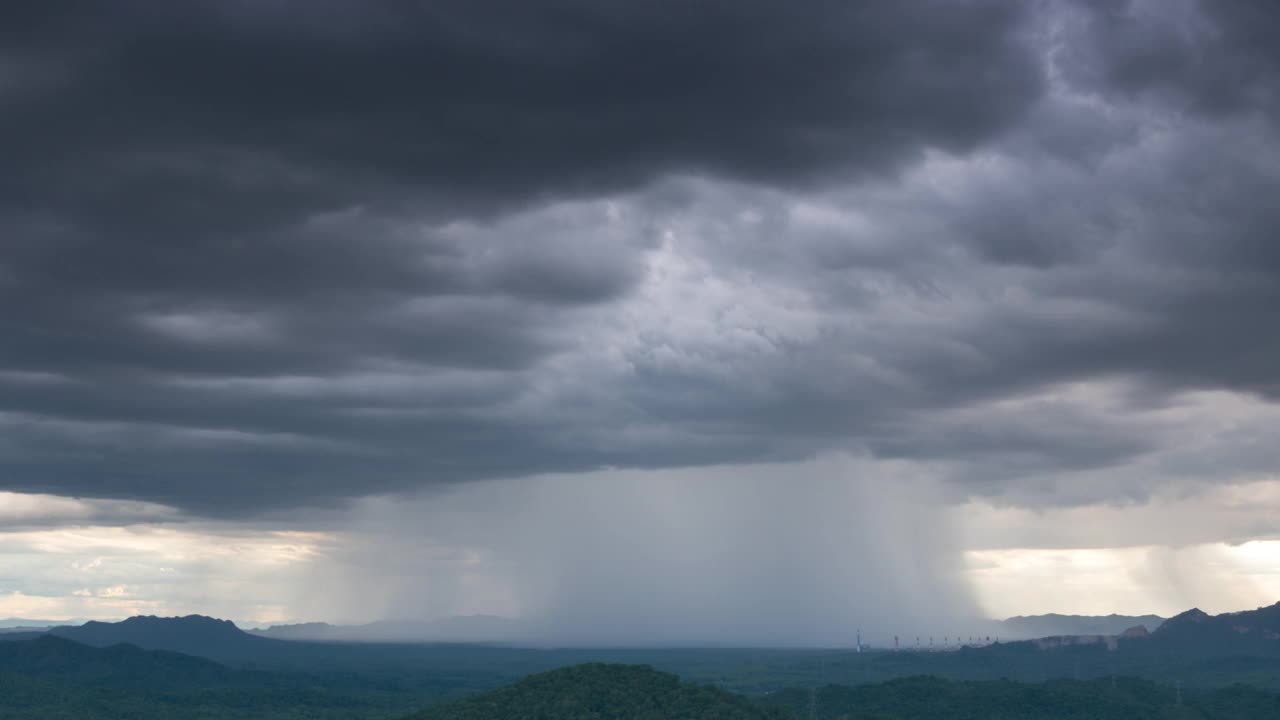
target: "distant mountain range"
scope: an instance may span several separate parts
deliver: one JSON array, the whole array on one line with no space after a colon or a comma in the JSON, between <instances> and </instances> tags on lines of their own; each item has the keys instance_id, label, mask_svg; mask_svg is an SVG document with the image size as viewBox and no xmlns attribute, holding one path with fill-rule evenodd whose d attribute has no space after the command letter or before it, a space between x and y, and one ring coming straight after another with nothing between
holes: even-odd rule
<instances>
[{"instance_id":1,"label":"distant mountain range","mask_svg":"<svg viewBox=\"0 0 1280 720\"><path fill-rule=\"evenodd\" d=\"M390 643L419 642L482 643L507 643L520 641L528 631L517 621L494 615L455 616L433 621L380 621L358 625L335 625L319 622L274 626L249 632L259 636L282 640L336 642L367 642Z\"/></svg>"},{"instance_id":2,"label":"distant mountain range","mask_svg":"<svg viewBox=\"0 0 1280 720\"><path fill-rule=\"evenodd\" d=\"M1102 644L1115 651L1123 645L1127 648L1156 647L1163 651L1177 649L1180 653L1197 655L1229 653L1247 653L1280 654L1280 602L1273 605L1247 611L1228 613L1212 616L1195 607L1164 621L1150 633L1144 625L1139 625L1120 632L1090 633L1076 633L1045 637L1028 641L1043 649L1066 645L1081 645L1103 640Z\"/></svg>"},{"instance_id":3,"label":"distant mountain range","mask_svg":"<svg viewBox=\"0 0 1280 720\"><path fill-rule=\"evenodd\" d=\"M1118 635L1131 628L1142 626L1151 633L1161 626L1165 619L1155 615L1131 616L1121 615L1093 616L1047 614L1031 616L1016 616L998 622L997 634L1001 639L1022 640L1053 636L1076 635Z\"/></svg>"},{"instance_id":4,"label":"distant mountain range","mask_svg":"<svg viewBox=\"0 0 1280 720\"><path fill-rule=\"evenodd\" d=\"M377 661L381 657L412 658L426 666L455 663L459 654L447 652L448 642L471 647L468 661L483 667L484 639L495 649L517 632L520 626L502 618L475 616L432 623L382 622L359 626L337 626L320 623L280 626L245 633L230 621L195 615L179 618L140 616L114 623L91 621L78 626L59 626L43 631L14 632L0 635L0 642L27 640L49 635L101 648L126 643L145 649L184 653L238 666L301 667L323 662L334 667ZM999 644L977 649L973 659L998 667L1014 656L1026 658L1025 653L1091 646L1111 652L1109 659L1098 658L1099 667L1133 659L1144 663L1161 654L1183 658L1244 656L1280 659L1280 603L1255 610L1211 616L1195 608L1159 623L1140 616L1016 618L1025 633L1034 628L1053 633L1031 641L1010 641L1004 636ZM619 649L572 650L579 660L640 658L647 651ZM542 651L518 648L518 642L508 645L510 655L536 664ZM1046 655L1035 660L1050 669L1058 661ZM927 660L946 670L949 659ZM911 656L933 653L904 653L903 663Z\"/></svg>"},{"instance_id":5,"label":"distant mountain range","mask_svg":"<svg viewBox=\"0 0 1280 720\"><path fill-rule=\"evenodd\" d=\"M1196 608L1167 619L1152 633L1139 626L1123 633L1063 635L993 645L952 653L954 662L943 661L937 674L963 673L973 668L987 668L987 677L997 671L1011 678L1041 680L1059 677L1089 678L1124 673L1166 682L1181 680L1204 687L1244 681L1274 690L1280 688L1280 603L1252 610L1211 616Z\"/></svg>"},{"instance_id":6,"label":"distant mountain range","mask_svg":"<svg viewBox=\"0 0 1280 720\"><path fill-rule=\"evenodd\" d=\"M0 620L0 633L21 632L27 632L33 630L41 630L56 626L67 625L79 625L86 621L81 619L63 620L52 620L17 618L5 618Z\"/></svg>"},{"instance_id":7,"label":"distant mountain range","mask_svg":"<svg viewBox=\"0 0 1280 720\"><path fill-rule=\"evenodd\" d=\"M205 717L233 720L273 720L286 717L351 718L356 705L379 717L394 717L428 705L418 699L456 699L462 692L488 690L532 674L580 663L611 663L613 668L592 666L425 712L423 718L475 720L510 716L504 708L566 702L589 714L594 704L616 692L634 699L645 712L705 705L720 717L758 717L732 698L633 667L642 663L693 681L757 695L799 686L862 685L925 675L948 679L829 694L827 717L838 717L854 706L889 707L905 698L933 696L913 717L937 717L932 708L958 706L995 694L1010 703L1032 695L1050 704L1065 693L1087 696L1120 688L1107 702L1129 702L1136 691L1157 695L1180 683L1192 694L1243 682L1267 692L1280 691L1280 605L1214 616L1195 609L1176 615L1149 632L1144 628L1109 634L1072 634L931 652L726 648L527 648L490 644L291 641L242 631L231 622L197 615L179 618L137 617L116 623L97 622L0 635L0 718ZM1117 705L1113 714L1076 714L1070 718L1135 717L1220 717L1213 715L1130 713ZM805 716L814 697L805 691L785 702ZM579 694L563 682L575 674L593 689ZM1231 697L1272 708L1273 696ZM1164 689L1129 684L1127 690L1123 677L1145 678ZM1011 682L1038 683L1063 681L1041 689L1014 687ZM655 706L646 704L649 691L671 694ZM275 632L331 632L322 626ZM1250 710L1242 718L1280 717Z\"/></svg>"},{"instance_id":8,"label":"distant mountain range","mask_svg":"<svg viewBox=\"0 0 1280 720\"><path fill-rule=\"evenodd\" d=\"M419 643L489 643L523 644L537 639L536 635L521 621L494 615L469 615L449 617L431 621L387 620L355 625L343 625L320 622L275 625L242 633L259 637L278 640L318 642ZM1163 624L1164 618L1154 615L1131 616L1121 615L1093 616L1046 614L1031 616L1019 616L992 622L989 634L1002 640L1023 640L1055 636L1080 635L1117 635L1132 627L1141 626L1153 632ZM0 634L44 632L52 630L59 635L100 645L107 639L145 633L148 623L136 617L127 620L131 625L124 629L113 629L118 623L9 618L0 620ZM163 637L146 639L158 648L187 651L193 646L185 644L175 647L166 632L151 622L150 628ZM222 622L222 632L238 628L226 621ZM237 635L234 640L224 637L225 641L243 644L244 640ZM190 616L198 624L202 616Z\"/></svg>"},{"instance_id":9,"label":"distant mountain range","mask_svg":"<svg viewBox=\"0 0 1280 720\"><path fill-rule=\"evenodd\" d=\"M92 647L103 648L126 643L148 650L162 650L213 659L226 662L241 662L258 657L277 655L291 644L245 633L232 622L198 615L177 618L166 618L151 616L137 616L115 623L90 621L78 626L67 625L23 632L16 631L0 635L0 640L19 641L48 636L63 638Z\"/></svg>"},{"instance_id":10,"label":"distant mountain range","mask_svg":"<svg viewBox=\"0 0 1280 720\"><path fill-rule=\"evenodd\" d=\"M51 629L50 634L98 647L105 647L121 643L130 643L146 649L166 650L197 655L215 656L228 651L270 645L271 641L245 633L232 622L199 615L193 615L180 618L166 618L151 616L136 616L117 623L91 621L79 626L64 626Z\"/></svg>"},{"instance_id":11,"label":"distant mountain range","mask_svg":"<svg viewBox=\"0 0 1280 720\"><path fill-rule=\"evenodd\" d=\"M337 625L320 622L280 625L249 631L254 634L275 639L320 642L366 642L385 643L426 642L522 644L538 638L532 629L520 621L493 615L452 616L434 621L380 621L358 625ZM1165 619L1155 615L1131 616L1119 615L1091 616L1048 614L1033 616L1020 616L994 622L989 634L1005 640L1020 640L1063 635L1117 635L1134 626L1142 626L1153 632Z\"/></svg>"}]
</instances>

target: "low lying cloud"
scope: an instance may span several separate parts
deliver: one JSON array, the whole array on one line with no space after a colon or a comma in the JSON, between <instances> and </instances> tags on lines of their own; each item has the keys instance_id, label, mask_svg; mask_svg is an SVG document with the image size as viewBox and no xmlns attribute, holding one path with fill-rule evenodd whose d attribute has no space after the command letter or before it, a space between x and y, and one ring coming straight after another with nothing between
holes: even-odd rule
<instances>
[{"instance_id":1,"label":"low lying cloud","mask_svg":"<svg viewBox=\"0 0 1280 720\"><path fill-rule=\"evenodd\" d=\"M80 524L87 525L126 525L136 523L173 521L179 519L179 513L173 508L151 503L74 498L48 495L24 494L0 491L0 525L7 532L46 527L54 527Z\"/></svg>"}]
</instances>

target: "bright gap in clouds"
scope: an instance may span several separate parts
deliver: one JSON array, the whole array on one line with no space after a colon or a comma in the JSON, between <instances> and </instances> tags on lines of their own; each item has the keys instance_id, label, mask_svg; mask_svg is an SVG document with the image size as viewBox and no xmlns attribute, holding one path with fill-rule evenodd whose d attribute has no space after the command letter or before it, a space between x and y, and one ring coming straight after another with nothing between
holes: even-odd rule
<instances>
[{"instance_id":1,"label":"bright gap in clouds","mask_svg":"<svg viewBox=\"0 0 1280 720\"><path fill-rule=\"evenodd\" d=\"M37 529L0 530L0 617L51 619L120 619L137 614L172 615L206 614L246 621L282 621L291 616L288 604L299 581L299 573L320 556L321 547L335 539L332 534L184 524L111 526L87 524L78 526Z\"/></svg>"},{"instance_id":2,"label":"bright gap in clouds","mask_svg":"<svg viewBox=\"0 0 1280 720\"><path fill-rule=\"evenodd\" d=\"M1212 615L1271 605L1280 594L1280 541L1254 541L1239 545L1216 543L1174 548L1158 546L1094 549L1028 549L968 551L969 574L984 609L995 618L1051 611L1064 614L1105 615L1113 613L1135 615L1151 613L1167 617L1196 606Z\"/></svg>"}]
</instances>

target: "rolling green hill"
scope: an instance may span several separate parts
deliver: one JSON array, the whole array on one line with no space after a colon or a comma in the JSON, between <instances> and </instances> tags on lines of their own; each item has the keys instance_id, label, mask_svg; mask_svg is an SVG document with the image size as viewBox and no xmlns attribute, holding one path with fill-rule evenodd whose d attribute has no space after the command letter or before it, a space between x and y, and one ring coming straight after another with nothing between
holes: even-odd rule
<instances>
[{"instance_id":1,"label":"rolling green hill","mask_svg":"<svg viewBox=\"0 0 1280 720\"><path fill-rule=\"evenodd\" d=\"M412 716L412 720L747 720L788 717L783 710L756 705L746 698L713 687L683 683L676 676L644 666L591 663L555 670L531 676L513 685L484 693L459 701L434 707Z\"/></svg>"},{"instance_id":2,"label":"rolling green hill","mask_svg":"<svg viewBox=\"0 0 1280 720\"><path fill-rule=\"evenodd\" d=\"M167 651L145 650L125 644L99 648L48 635L27 640L0 643L0 720L120 720L290 720L302 718L321 720L383 719L395 717L432 702L458 696L462 691L451 678L425 678L410 686L380 676L259 671L231 668L206 659Z\"/></svg>"},{"instance_id":3,"label":"rolling green hill","mask_svg":"<svg viewBox=\"0 0 1280 720\"><path fill-rule=\"evenodd\" d=\"M123 688L139 687L172 689L182 687L216 687L240 684L244 675L206 659L171 652L143 650L135 646L124 644L103 648L95 648L54 636L42 636L29 641L0 644L0 672L36 676L46 679Z\"/></svg>"},{"instance_id":4,"label":"rolling green hill","mask_svg":"<svg viewBox=\"0 0 1280 720\"><path fill-rule=\"evenodd\" d=\"M1261 720L1280 717L1280 696L1244 685L1208 691L1190 691L1132 678L1085 681L1059 680L1043 683L1023 683L1011 681L955 681L932 677L915 677L856 687L832 685L817 689L793 688L751 699L711 687L684 683L676 677L645 666L584 664L535 675L510 686L425 710L404 720L681 720L737 718L840 720Z\"/></svg>"}]
</instances>

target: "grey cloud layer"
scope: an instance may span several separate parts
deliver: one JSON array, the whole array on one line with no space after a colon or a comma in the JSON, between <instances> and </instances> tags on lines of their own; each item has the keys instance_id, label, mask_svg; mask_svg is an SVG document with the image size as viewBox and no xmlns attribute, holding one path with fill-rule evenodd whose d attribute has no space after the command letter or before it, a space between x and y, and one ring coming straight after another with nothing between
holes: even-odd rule
<instances>
[{"instance_id":1,"label":"grey cloud layer","mask_svg":"<svg viewBox=\"0 0 1280 720\"><path fill-rule=\"evenodd\" d=\"M1028 504L1138 494L1159 476L1132 487L1068 492L1072 475L1155 461L1176 434L1149 423L1148 409L1180 405L1182 391L1226 388L1269 399L1279 393L1280 337L1268 330L1280 299L1276 72L1280 58L1258 35L1265 4L1186 6L1163 15L1151 4L957 2L887 3L394 3L379 7L332 0L301 17L286 5L54 2L0 10L0 148L10 169L0 179L0 481L7 489L146 500L211 514L321 503L435 483L556 471L798 459L835 448L947 466L965 492L1018 492ZM1106 380L1121 398L1073 392L1073 383Z\"/></svg>"},{"instance_id":2,"label":"grey cloud layer","mask_svg":"<svg viewBox=\"0 0 1280 720\"><path fill-rule=\"evenodd\" d=\"M135 220L137 190L178 201L194 190L222 194L203 203L152 204L152 227L190 233L196 220L204 231L269 225L319 205L404 200L424 185L439 193L436 203L523 201L556 194L634 185L662 172L710 172L775 180L876 170L917 152L922 143L964 151L988 138L1015 119L1040 89L1034 58L1018 43L1019 4L1010 2L812 3L801 11L781 3L579 2L399 2L377 6L339 0L310 5L304 17L299 6L185 2L159 10L153 3L54 2L7 11L6 25L18 39L10 64L49 69L40 77L16 84L6 103L6 136L21 139L6 150L31 172L6 188L8 198L43 204L51 191L70 196L96 225ZM111 181L81 174L73 185L65 172L102 161L117 172Z\"/></svg>"}]
</instances>

